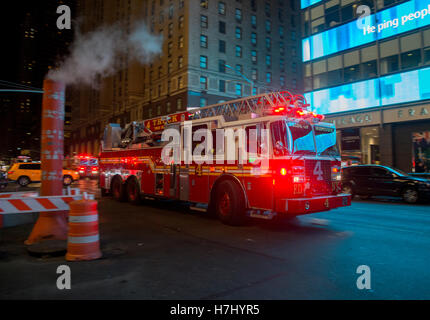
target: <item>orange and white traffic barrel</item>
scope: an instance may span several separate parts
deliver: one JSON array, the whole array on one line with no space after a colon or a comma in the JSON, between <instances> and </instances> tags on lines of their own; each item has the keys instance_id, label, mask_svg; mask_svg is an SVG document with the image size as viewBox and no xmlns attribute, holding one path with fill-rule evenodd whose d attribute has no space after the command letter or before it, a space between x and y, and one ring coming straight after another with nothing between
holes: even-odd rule
<instances>
[{"instance_id":1,"label":"orange and white traffic barrel","mask_svg":"<svg viewBox=\"0 0 430 320\"><path fill-rule=\"evenodd\" d=\"M102 255L100 249L98 220L97 201L89 200L80 200L78 201L74 201L70 203L68 242L68 247L66 257L66 261L73 261L94 260L100 258Z\"/></svg>"}]
</instances>

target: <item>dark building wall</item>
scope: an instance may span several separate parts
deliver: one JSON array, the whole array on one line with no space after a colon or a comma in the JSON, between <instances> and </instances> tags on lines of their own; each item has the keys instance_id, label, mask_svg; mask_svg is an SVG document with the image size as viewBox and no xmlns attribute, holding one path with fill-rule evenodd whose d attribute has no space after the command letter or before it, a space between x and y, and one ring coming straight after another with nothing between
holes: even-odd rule
<instances>
[{"instance_id":1,"label":"dark building wall","mask_svg":"<svg viewBox=\"0 0 430 320\"><path fill-rule=\"evenodd\" d=\"M430 120L424 121L410 122L402 124L397 124L393 125L393 138L395 143L393 144L394 150L394 161L393 165L398 168L407 172L411 172L412 170L413 144L412 146L412 132L430 131Z\"/></svg>"}]
</instances>

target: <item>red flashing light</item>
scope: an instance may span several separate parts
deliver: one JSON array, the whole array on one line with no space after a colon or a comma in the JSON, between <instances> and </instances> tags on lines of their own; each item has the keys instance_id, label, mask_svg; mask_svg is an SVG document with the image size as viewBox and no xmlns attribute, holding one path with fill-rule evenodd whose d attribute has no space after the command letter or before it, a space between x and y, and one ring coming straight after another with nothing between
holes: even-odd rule
<instances>
[{"instance_id":1,"label":"red flashing light","mask_svg":"<svg viewBox=\"0 0 430 320\"><path fill-rule=\"evenodd\" d=\"M286 176L287 174L287 170L284 168L283 167L280 171L280 173L282 176Z\"/></svg>"},{"instance_id":2,"label":"red flashing light","mask_svg":"<svg viewBox=\"0 0 430 320\"><path fill-rule=\"evenodd\" d=\"M12 175L14 172L15 171L10 171L9 170L8 175Z\"/></svg>"}]
</instances>

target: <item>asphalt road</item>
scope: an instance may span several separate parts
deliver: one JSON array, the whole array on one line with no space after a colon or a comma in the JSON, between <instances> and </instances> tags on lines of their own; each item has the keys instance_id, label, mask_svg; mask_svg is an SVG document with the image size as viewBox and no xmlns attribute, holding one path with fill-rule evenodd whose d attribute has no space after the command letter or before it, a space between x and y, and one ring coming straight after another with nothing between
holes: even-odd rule
<instances>
[{"instance_id":1,"label":"asphalt road","mask_svg":"<svg viewBox=\"0 0 430 320\"><path fill-rule=\"evenodd\" d=\"M261 221L242 227L227 226L201 213L191 211L174 203L155 202L138 206L115 202L108 198L99 201L101 245L105 257L97 261L68 263L61 258L38 259L27 255L23 243L32 226L25 226L0 230L0 299L172 299L430 299L430 204L407 205L397 201L354 201L351 207L301 217L292 223L268 223ZM56 268L63 264L70 265L72 273L72 290L61 291L56 288ZM359 265L368 265L371 271L371 290L358 290L356 284L359 275L356 271ZM81 188L86 191L94 190L94 182L81 182Z\"/></svg>"}]
</instances>

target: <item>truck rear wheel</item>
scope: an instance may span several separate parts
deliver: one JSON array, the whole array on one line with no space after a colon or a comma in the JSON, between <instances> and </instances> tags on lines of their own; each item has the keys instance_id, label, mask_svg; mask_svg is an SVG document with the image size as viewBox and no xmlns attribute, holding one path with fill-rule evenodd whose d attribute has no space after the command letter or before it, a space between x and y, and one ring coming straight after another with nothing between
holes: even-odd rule
<instances>
[{"instance_id":1,"label":"truck rear wheel","mask_svg":"<svg viewBox=\"0 0 430 320\"><path fill-rule=\"evenodd\" d=\"M141 201L140 193L139 184L136 178L131 178L127 183L127 197L129 202L135 205L138 205Z\"/></svg>"},{"instance_id":2,"label":"truck rear wheel","mask_svg":"<svg viewBox=\"0 0 430 320\"><path fill-rule=\"evenodd\" d=\"M124 188L124 186L122 183L121 179L117 177L112 181L112 185L111 187L112 191L111 192L113 196L114 199L120 202L125 202L127 199Z\"/></svg>"},{"instance_id":3,"label":"truck rear wheel","mask_svg":"<svg viewBox=\"0 0 430 320\"><path fill-rule=\"evenodd\" d=\"M217 189L216 203L215 205L218 218L224 223L230 225L243 225L245 222L245 203L244 198L242 192L238 186L234 182L226 180L220 183Z\"/></svg>"}]
</instances>

